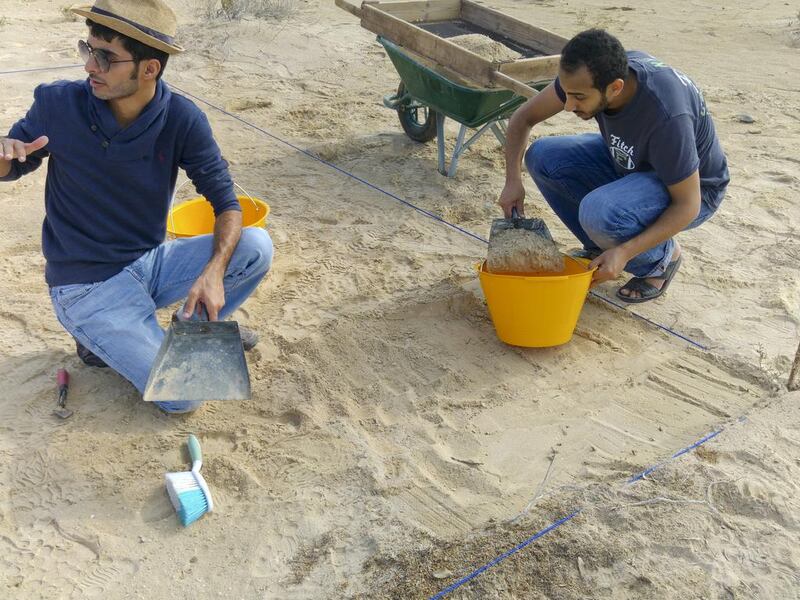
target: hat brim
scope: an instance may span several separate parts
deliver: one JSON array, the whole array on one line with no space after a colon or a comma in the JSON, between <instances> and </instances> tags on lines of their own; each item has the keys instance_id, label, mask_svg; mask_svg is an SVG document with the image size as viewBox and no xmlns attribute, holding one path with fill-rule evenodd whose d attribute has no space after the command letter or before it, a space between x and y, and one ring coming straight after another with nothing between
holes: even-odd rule
<instances>
[{"instance_id":1,"label":"hat brim","mask_svg":"<svg viewBox=\"0 0 800 600\"><path fill-rule=\"evenodd\" d=\"M155 48L168 54L177 54L183 52L184 48L176 44L171 45L145 33L134 26L122 20L112 17L96 13L91 11L92 6L89 5L85 6L77 6L69 9L74 13L113 30L119 33L136 40L148 46Z\"/></svg>"}]
</instances>

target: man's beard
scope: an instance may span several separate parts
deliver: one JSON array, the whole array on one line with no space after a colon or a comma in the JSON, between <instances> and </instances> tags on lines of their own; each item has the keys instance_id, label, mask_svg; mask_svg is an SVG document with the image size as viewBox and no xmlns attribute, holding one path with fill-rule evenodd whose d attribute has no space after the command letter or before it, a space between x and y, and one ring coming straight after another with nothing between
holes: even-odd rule
<instances>
[{"instance_id":1,"label":"man's beard","mask_svg":"<svg viewBox=\"0 0 800 600\"><path fill-rule=\"evenodd\" d=\"M600 113L606 110L609 105L609 101L605 94L603 94L599 105L591 114L589 118L594 118Z\"/></svg>"},{"instance_id":2,"label":"man's beard","mask_svg":"<svg viewBox=\"0 0 800 600\"><path fill-rule=\"evenodd\" d=\"M139 90L138 77L138 64L133 70L129 79L112 88L106 84L98 89L92 89L93 94L99 99L104 100L120 99L129 97L135 94Z\"/></svg>"},{"instance_id":3,"label":"man's beard","mask_svg":"<svg viewBox=\"0 0 800 600\"><path fill-rule=\"evenodd\" d=\"M589 113L585 112L576 113L576 115L585 120L589 120L596 117L599 113L605 111L609 105L609 101L605 94L603 94L598 106Z\"/></svg>"}]
</instances>

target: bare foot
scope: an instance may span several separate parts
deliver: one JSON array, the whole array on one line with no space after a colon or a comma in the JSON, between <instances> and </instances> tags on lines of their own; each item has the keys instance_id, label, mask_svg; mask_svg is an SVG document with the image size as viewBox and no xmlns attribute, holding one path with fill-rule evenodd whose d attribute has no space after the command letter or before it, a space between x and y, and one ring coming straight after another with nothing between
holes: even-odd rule
<instances>
[{"instance_id":1,"label":"bare foot","mask_svg":"<svg viewBox=\"0 0 800 600\"><path fill-rule=\"evenodd\" d=\"M646 278L643 280L656 288L660 290L666 281L662 278ZM629 290L624 288L619 290L620 295L631 298L640 298L641 294L635 290ZM682 253L680 246L676 243L676 247L671 258L670 262L674 262Z\"/></svg>"}]
</instances>

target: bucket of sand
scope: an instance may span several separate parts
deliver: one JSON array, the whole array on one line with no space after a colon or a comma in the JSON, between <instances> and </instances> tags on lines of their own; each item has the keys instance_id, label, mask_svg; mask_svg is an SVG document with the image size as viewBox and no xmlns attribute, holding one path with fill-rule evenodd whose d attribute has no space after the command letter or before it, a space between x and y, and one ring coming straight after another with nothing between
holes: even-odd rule
<instances>
[{"instance_id":1,"label":"bucket of sand","mask_svg":"<svg viewBox=\"0 0 800 600\"><path fill-rule=\"evenodd\" d=\"M559 273L492 273L487 270L485 261L476 265L489 313L499 339L507 344L524 347L547 347L560 345L569 341L573 334L589 290L593 271L587 268L588 261L564 257L564 271Z\"/></svg>"},{"instance_id":2,"label":"bucket of sand","mask_svg":"<svg viewBox=\"0 0 800 600\"><path fill-rule=\"evenodd\" d=\"M190 199L175 206L173 197L173 204L170 209L167 222L167 233L176 238L183 238L214 233L215 216L212 206L204 196ZM269 206L264 201L250 195L239 184L233 184L245 194L237 196L242 210L242 227L264 227L270 210ZM176 188L176 194L182 185Z\"/></svg>"}]
</instances>

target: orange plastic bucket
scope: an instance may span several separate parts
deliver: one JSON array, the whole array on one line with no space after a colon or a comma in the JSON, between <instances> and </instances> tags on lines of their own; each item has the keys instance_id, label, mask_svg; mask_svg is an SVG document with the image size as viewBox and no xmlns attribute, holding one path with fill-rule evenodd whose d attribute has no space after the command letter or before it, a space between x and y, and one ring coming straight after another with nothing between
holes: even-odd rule
<instances>
[{"instance_id":1,"label":"orange plastic bucket","mask_svg":"<svg viewBox=\"0 0 800 600\"><path fill-rule=\"evenodd\" d=\"M548 347L564 344L571 339L588 293L593 271L587 269L587 262L565 256L565 270L561 273L543 273L495 274L486 270L485 262L476 265L481 285L492 321L499 339L507 344L525 347Z\"/></svg>"}]
</instances>

